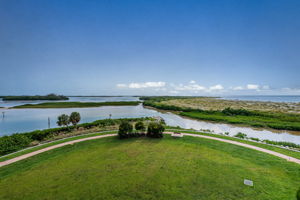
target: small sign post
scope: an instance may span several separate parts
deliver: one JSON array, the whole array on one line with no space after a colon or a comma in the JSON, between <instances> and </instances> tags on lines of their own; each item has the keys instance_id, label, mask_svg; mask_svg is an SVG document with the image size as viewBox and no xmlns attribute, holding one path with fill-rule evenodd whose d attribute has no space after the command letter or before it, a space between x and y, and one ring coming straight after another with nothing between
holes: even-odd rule
<instances>
[{"instance_id":1,"label":"small sign post","mask_svg":"<svg viewBox=\"0 0 300 200\"><path fill-rule=\"evenodd\" d=\"M253 181L245 179L244 180L244 184L249 186L253 186Z\"/></svg>"}]
</instances>

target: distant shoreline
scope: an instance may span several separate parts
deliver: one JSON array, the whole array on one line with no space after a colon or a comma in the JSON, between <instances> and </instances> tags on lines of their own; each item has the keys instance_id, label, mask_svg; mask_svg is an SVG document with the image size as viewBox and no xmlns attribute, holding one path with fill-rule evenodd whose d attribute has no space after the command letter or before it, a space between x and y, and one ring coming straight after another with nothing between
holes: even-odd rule
<instances>
[{"instance_id":1,"label":"distant shoreline","mask_svg":"<svg viewBox=\"0 0 300 200\"><path fill-rule=\"evenodd\" d=\"M135 106L139 104L141 102L137 101L120 101L116 102L51 102L36 104L27 104L11 107L9 108L12 109L17 109L36 108L86 108L91 107L110 106Z\"/></svg>"}]
</instances>

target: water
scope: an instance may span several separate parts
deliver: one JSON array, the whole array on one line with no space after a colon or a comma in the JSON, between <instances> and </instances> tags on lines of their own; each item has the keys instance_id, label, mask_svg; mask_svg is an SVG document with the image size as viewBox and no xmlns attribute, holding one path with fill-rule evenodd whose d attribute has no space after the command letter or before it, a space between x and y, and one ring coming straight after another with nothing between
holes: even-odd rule
<instances>
[{"instance_id":1,"label":"water","mask_svg":"<svg viewBox=\"0 0 300 200\"><path fill-rule=\"evenodd\" d=\"M26 104L36 104L48 102L71 102L69 101L76 102L104 102L123 101L139 101L139 98L137 97L127 96L123 96L121 97L69 97L69 100L55 101L40 100L36 101L3 101L1 97L0 100L0 107L11 107Z\"/></svg>"},{"instance_id":2,"label":"water","mask_svg":"<svg viewBox=\"0 0 300 200\"><path fill-rule=\"evenodd\" d=\"M222 133L229 132L231 136L241 132L246 133L248 137L255 137L261 139L267 139L277 141L286 141L300 144L300 135L294 135L289 132L283 131L277 131L279 132L261 129L256 129L245 127L241 127L225 124L207 122L188 119L182 117L168 112L164 113L154 110L145 108L141 105L136 106L112 106L92 108L79 108L57 109L1 109L5 111L5 118L0 120L0 135L10 134L18 132L24 132L39 129L46 129L48 126L48 117L50 117L51 127L57 127L56 122L57 116L64 113L69 114L74 111L80 112L82 118L81 123L85 122L89 122L100 119L107 119L111 113L112 118L123 118L161 116L169 126L179 126L183 128L199 130L204 129L208 129L212 130L216 133Z\"/></svg>"},{"instance_id":3,"label":"water","mask_svg":"<svg viewBox=\"0 0 300 200\"><path fill-rule=\"evenodd\" d=\"M244 95L246 96L226 96L222 97L222 99L235 100L253 101L264 101L281 102L291 102L295 103L300 102L300 96L294 95L296 96L286 95L258 95L248 96Z\"/></svg>"}]
</instances>

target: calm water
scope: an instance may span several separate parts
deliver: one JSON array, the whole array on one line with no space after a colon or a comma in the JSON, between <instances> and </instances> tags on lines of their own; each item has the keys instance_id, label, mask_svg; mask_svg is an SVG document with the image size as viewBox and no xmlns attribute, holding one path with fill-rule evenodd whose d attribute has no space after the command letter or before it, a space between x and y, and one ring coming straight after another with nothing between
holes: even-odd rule
<instances>
[{"instance_id":1,"label":"calm water","mask_svg":"<svg viewBox=\"0 0 300 200\"><path fill-rule=\"evenodd\" d=\"M234 100L238 100L255 101L264 101L281 102L300 102L300 96L286 96L282 95L278 96L269 95L264 96L260 95L261 96L225 96L221 98L223 99Z\"/></svg>"},{"instance_id":2,"label":"calm water","mask_svg":"<svg viewBox=\"0 0 300 200\"><path fill-rule=\"evenodd\" d=\"M123 101L139 101L139 98L137 97L125 96L121 97L69 97L69 100L59 101L50 101L53 102L66 102L70 101L83 102L104 102ZM28 104L37 104L46 102L50 102L48 101L3 101L1 97L0 100L0 107L11 107L19 105Z\"/></svg>"},{"instance_id":3,"label":"calm water","mask_svg":"<svg viewBox=\"0 0 300 200\"><path fill-rule=\"evenodd\" d=\"M167 124L173 126L179 126L183 128L192 128L196 130L204 129L208 129L212 130L216 133L220 133L229 132L231 136L239 132L246 133L250 137L256 137L262 139L268 139L278 141L288 141L300 144L300 136L295 135L282 131L276 133L269 130L257 130L250 128L240 127L224 124L206 122L187 119L171 113L162 113L155 110L146 109L141 105L137 106L131 106L113 107L115 106L92 108L82 108L60 109L1 109L5 111L5 119L0 118L0 135L11 134L11 133L31 131L38 129L44 129L48 127L48 117L50 117L51 123L51 127L56 127L56 122L57 116L64 113L69 114L74 111L80 112L82 118L82 122L90 122L95 120L108 118L111 113L113 118L127 118L134 117L157 116L164 118Z\"/></svg>"}]
</instances>

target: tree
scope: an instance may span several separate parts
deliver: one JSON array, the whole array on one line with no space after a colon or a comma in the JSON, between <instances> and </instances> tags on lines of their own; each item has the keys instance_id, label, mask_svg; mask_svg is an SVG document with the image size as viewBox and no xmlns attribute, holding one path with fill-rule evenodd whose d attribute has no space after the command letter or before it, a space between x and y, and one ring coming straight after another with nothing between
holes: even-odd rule
<instances>
[{"instance_id":1,"label":"tree","mask_svg":"<svg viewBox=\"0 0 300 200\"><path fill-rule=\"evenodd\" d=\"M124 121L120 124L118 134L121 139L124 138L128 138L132 132L133 128L133 127L128 121Z\"/></svg>"},{"instance_id":2,"label":"tree","mask_svg":"<svg viewBox=\"0 0 300 200\"><path fill-rule=\"evenodd\" d=\"M144 123L142 121L138 121L135 125L135 129L141 132L144 132L146 128L145 127Z\"/></svg>"},{"instance_id":3,"label":"tree","mask_svg":"<svg viewBox=\"0 0 300 200\"><path fill-rule=\"evenodd\" d=\"M81 119L80 113L76 112L72 112L69 118L69 121L75 126L78 124Z\"/></svg>"},{"instance_id":4,"label":"tree","mask_svg":"<svg viewBox=\"0 0 300 200\"><path fill-rule=\"evenodd\" d=\"M297 194L297 200L300 200L300 189L299 187Z\"/></svg>"},{"instance_id":5,"label":"tree","mask_svg":"<svg viewBox=\"0 0 300 200\"><path fill-rule=\"evenodd\" d=\"M63 114L59 116L58 117L57 125L60 126L68 126L70 122L69 117L68 115L64 114Z\"/></svg>"},{"instance_id":6,"label":"tree","mask_svg":"<svg viewBox=\"0 0 300 200\"><path fill-rule=\"evenodd\" d=\"M163 131L165 130L164 126L160 123L156 122L153 122L149 123L147 131L147 135L148 137L159 138L163 137Z\"/></svg>"}]
</instances>

